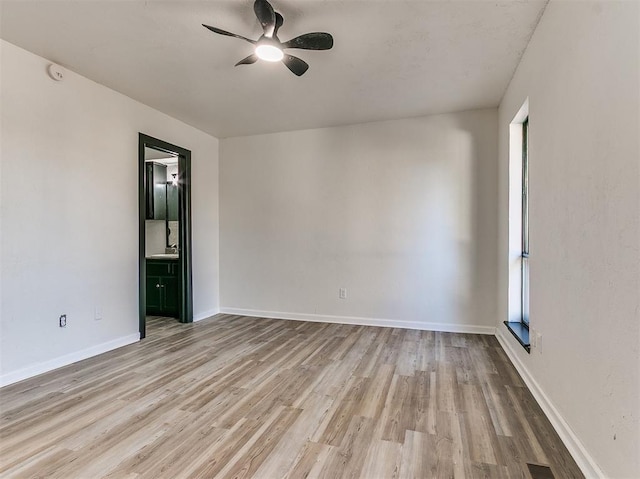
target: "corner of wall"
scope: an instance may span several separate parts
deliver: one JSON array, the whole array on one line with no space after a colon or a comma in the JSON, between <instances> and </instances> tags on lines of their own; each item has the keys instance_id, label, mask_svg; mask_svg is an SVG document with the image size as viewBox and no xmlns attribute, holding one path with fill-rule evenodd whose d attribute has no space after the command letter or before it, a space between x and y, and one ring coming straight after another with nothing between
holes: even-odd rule
<instances>
[{"instance_id":1,"label":"corner of wall","mask_svg":"<svg viewBox=\"0 0 640 479\"><path fill-rule=\"evenodd\" d=\"M604 478L605 474L601 470L575 433L564 419L551 400L536 380L525 364L519 357L515 349L521 347L506 331L506 327L502 323L496 330L496 336L502 348L531 392L578 466L587 478Z\"/></svg>"}]
</instances>

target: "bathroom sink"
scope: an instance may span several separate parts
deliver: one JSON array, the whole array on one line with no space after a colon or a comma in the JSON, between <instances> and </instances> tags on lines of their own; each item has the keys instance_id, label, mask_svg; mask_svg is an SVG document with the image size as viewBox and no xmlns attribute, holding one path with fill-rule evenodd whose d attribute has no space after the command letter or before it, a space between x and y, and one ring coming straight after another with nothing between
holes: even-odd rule
<instances>
[{"instance_id":1,"label":"bathroom sink","mask_svg":"<svg viewBox=\"0 0 640 479\"><path fill-rule=\"evenodd\" d=\"M173 253L170 253L166 254L156 254L148 256L146 257L149 259L179 259L179 254Z\"/></svg>"}]
</instances>

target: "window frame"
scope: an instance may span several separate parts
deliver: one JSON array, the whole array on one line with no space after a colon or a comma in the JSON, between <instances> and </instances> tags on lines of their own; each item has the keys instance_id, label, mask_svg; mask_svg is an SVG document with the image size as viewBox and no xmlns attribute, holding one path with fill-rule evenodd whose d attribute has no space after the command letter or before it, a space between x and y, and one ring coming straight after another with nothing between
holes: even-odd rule
<instances>
[{"instance_id":1,"label":"window frame","mask_svg":"<svg viewBox=\"0 0 640 479\"><path fill-rule=\"evenodd\" d=\"M522 198L521 225L521 311L521 316L520 320L523 326L529 329L529 228L529 174L528 141L529 119L527 115L522 124Z\"/></svg>"},{"instance_id":2,"label":"window frame","mask_svg":"<svg viewBox=\"0 0 640 479\"><path fill-rule=\"evenodd\" d=\"M503 322L507 328L527 352L531 352L529 328L529 217L529 137L529 124L528 99L509 127L518 129L511 131L510 148L518 148L510 154L510 165L514 165L519 174L519 178L510 176L510 189L518 188L519 192L515 191L515 198L520 197L519 212L513 211L519 218L519 229L510 230L510 234L519 235L519 245L515 244L514 258L519 262L519 302L512 304L516 307L510 311L510 318Z\"/></svg>"}]
</instances>

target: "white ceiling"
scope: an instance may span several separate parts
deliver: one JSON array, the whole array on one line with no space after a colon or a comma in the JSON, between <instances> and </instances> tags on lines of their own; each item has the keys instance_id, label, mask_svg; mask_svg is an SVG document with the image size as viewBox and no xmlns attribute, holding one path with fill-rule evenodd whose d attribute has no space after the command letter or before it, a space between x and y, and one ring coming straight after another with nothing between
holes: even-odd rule
<instances>
[{"instance_id":1,"label":"white ceiling","mask_svg":"<svg viewBox=\"0 0 640 479\"><path fill-rule=\"evenodd\" d=\"M169 156L169 154L149 147L145 147L145 161L151 161L167 165L177 164L178 160L177 156Z\"/></svg>"},{"instance_id":2,"label":"white ceiling","mask_svg":"<svg viewBox=\"0 0 640 479\"><path fill-rule=\"evenodd\" d=\"M331 126L497 106L548 0L406 1L272 0L273 6L286 20L278 35L282 41L310 31L326 31L334 35L335 47L329 51L290 50L310 64L309 72L297 78L280 63L259 62L253 65L232 66L251 52L251 45L238 39L217 35L200 26L204 23L255 39L262 33L254 15L251 0L194 1L190 0L56 0L1 0L0 37L216 136L224 137Z\"/></svg>"}]
</instances>

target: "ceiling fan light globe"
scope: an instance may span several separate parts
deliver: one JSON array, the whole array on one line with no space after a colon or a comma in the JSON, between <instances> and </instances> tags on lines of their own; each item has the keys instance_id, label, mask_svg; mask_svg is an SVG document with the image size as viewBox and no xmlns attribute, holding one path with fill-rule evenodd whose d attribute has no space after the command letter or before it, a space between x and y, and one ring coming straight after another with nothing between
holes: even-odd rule
<instances>
[{"instance_id":1,"label":"ceiling fan light globe","mask_svg":"<svg viewBox=\"0 0 640 479\"><path fill-rule=\"evenodd\" d=\"M267 44L261 44L256 47L255 52L258 57L263 60L271 62L276 62L282 60L284 56L283 51L275 45Z\"/></svg>"}]
</instances>

